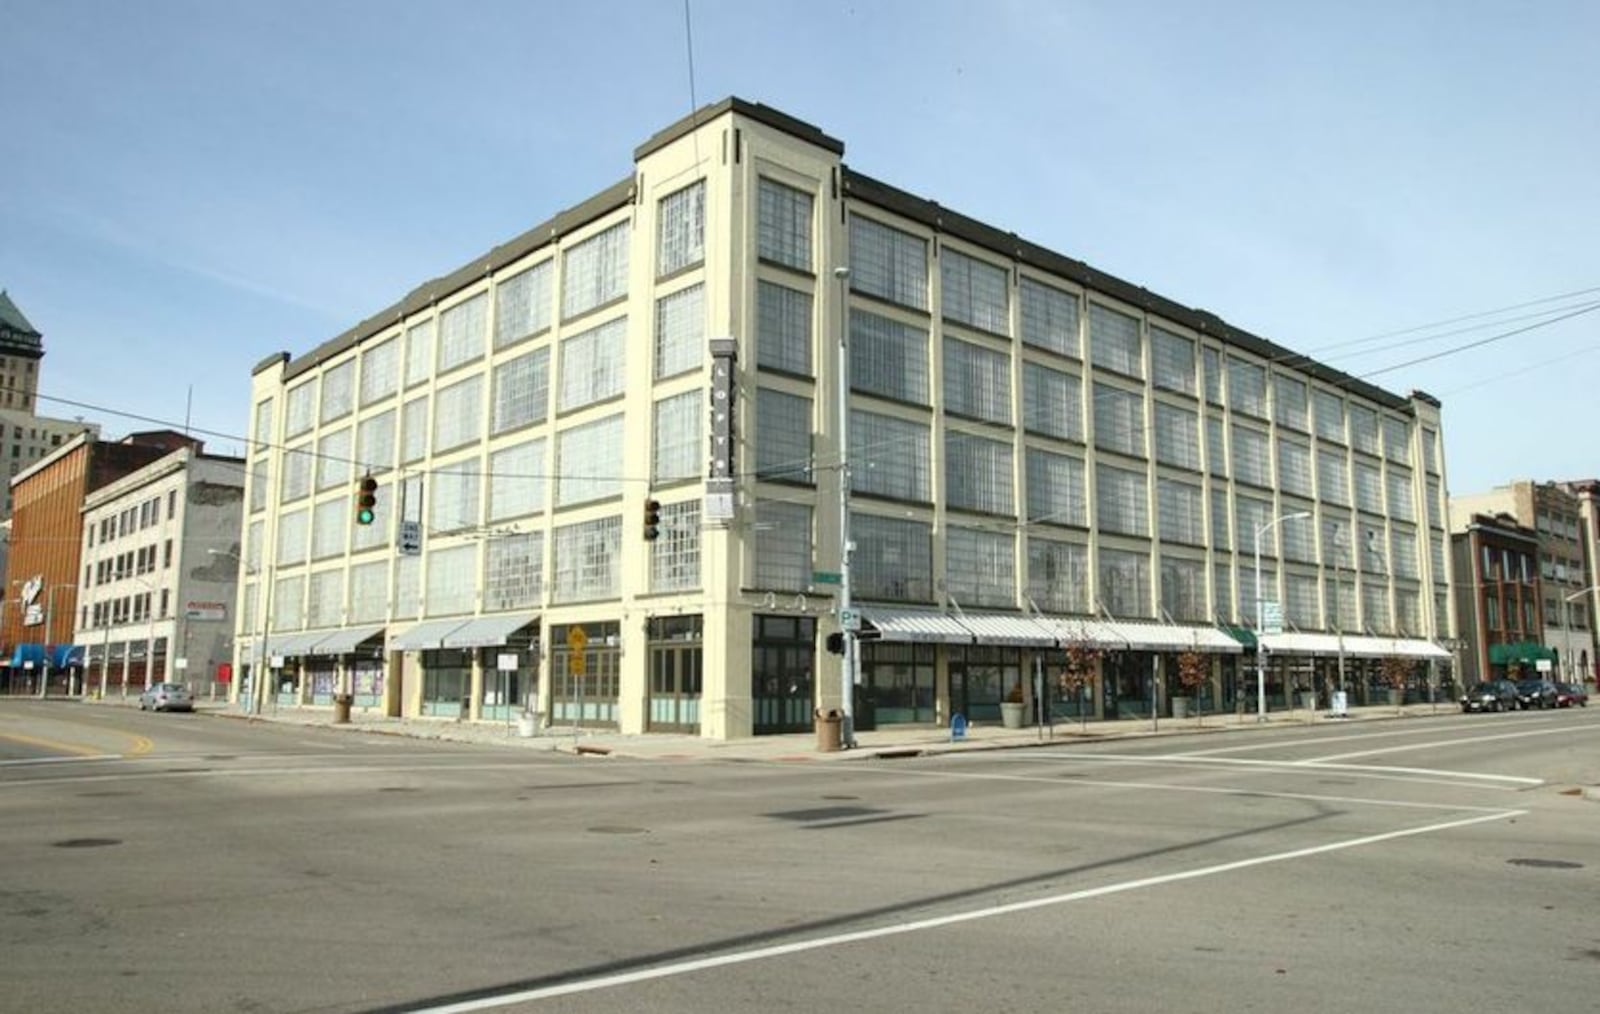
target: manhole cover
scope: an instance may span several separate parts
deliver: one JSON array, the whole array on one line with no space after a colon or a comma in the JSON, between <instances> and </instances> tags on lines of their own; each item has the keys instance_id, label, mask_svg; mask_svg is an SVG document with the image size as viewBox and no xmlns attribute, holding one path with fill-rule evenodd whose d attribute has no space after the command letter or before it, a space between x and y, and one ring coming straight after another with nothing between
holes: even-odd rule
<instances>
[{"instance_id":1,"label":"manhole cover","mask_svg":"<svg viewBox=\"0 0 1600 1014\"><path fill-rule=\"evenodd\" d=\"M1583 864L1572 861L1532 858L1514 858L1507 861L1509 865L1543 869L1581 869Z\"/></svg>"},{"instance_id":2,"label":"manhole cover","mask_svg":"<svg viewBox=\"0 0 1600 1014\"><path fill-rule=\"evenodd\" d=\"M589 833L619 835L625 835L648 834L647 829L639 827L616 825L601 825L588 828Z\"/></svg>"},{"instance_id":3,"label":"manhole cover","mask_svg":"<svg viewBox=\"0 0 1600 1014\"><path fill-rule=\"evenodd\" d=\"M59 841L52 843L54 847L65 848L92 848L118 845L122 844L122 840L109 838L76 838Z\"/></svg>"}]
</instances>

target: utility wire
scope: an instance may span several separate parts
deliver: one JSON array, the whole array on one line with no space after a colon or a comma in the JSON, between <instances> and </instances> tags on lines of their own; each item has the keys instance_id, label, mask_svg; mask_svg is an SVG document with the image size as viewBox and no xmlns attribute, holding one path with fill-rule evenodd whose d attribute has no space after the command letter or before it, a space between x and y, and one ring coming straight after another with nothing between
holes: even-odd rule
<instances>
[{"instance_id":1,"label":"utility wire","mask_svg":"<svg viewBox=\"0 0 1600 1014\"><path fill-rule=\"evenodd\" d=\"M1478 348L1563 321L1591 313L1600 308L1600 303L1594 303L1552 319L1504 332L1476 341L1457 346L1432 354L1405 361L1363 374L1360 379L1364 380L1400 369Z\"/></svg>"}]
</instances>

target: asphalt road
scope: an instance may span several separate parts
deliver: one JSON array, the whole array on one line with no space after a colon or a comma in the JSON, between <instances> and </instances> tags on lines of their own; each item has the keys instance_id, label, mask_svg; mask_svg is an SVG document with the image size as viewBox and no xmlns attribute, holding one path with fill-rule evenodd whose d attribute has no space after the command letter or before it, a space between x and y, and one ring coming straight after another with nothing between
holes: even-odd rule
<instances>
[{"instance_id":1,"label":"asphalt road","mask_svg":"<svg viewBox=\"0 0 1600 1014\"><path fill-rule=\"evenodd\" d=\"M1034 1011L1571 1011L1600 1009L1600 805L1581 791L1600 782L1600 708L1288 728L861 763L641 762L331 733L325 730L8 699L0 716L0 1007L27 1012L653 1011L662 1012L977 1010Z\"/></svg>"}]
</instances>

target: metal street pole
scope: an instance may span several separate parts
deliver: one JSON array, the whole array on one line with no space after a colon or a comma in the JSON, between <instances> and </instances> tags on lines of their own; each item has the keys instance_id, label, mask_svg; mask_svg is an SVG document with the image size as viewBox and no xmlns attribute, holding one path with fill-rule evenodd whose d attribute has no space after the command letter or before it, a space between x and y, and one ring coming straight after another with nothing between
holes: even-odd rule
<instances>
[{"instance_id":1,"label":"metal street pole","mask_svg":"<svg viewBox=\"0 0 1600 1014\"><path fill-rule=\"evenodd\" d=\"M1265 647L1263 640L1264 612L1261 596L1261 541L1263 534L1282 522L1310 518L1311 513L1302 511L1276 517L1256 527L1254 534L1254 578L1257 613L1257 722L1266 722L1265 679L1264 667Z\"/></svg>"},{"instance_id":2,"label":"metal street pole","mask_svg":"<svg viewBox=\"0 0 1600 1014\"><path fill-rule=\"evenodd\" d=\"M1562 667L1568 676L1566 682L1573 683L1582 682L1577 673L1571 650L1572 639L1570 621L1570 604L1578 598L1600 589L1600 585L1593 585L1564 597L1562 604L1562 624L1564 645L1562 659Z\"/></svg>"},{"instance_id":3,"label":"metal street pole","mask_svg":"<svg viewBox=\"0 0 1600 1014\"><path fill-rule=\"evenodd\" d=\"M849 498L850 494L850 471L848 455L849 403L848 285L851 269L842 266L834 269L834 276L838 282L839 322L837 419L839 466L840 586L838 602L843 652L842 658L841 743L846 749L855 747L854 698L859 647L855 631L844 629L844 618L852 606L851 558L853 549L850 532Z\"/></svg>"}]
</instances>

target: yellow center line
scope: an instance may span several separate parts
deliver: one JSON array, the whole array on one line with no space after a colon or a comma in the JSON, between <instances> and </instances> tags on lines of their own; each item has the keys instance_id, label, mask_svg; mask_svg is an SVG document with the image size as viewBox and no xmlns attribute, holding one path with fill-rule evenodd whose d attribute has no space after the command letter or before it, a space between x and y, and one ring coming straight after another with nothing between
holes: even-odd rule
<instances>
[{"instance_id":1,"label":"yellow center line","mask_svg":"<svg viewBox=\"0 0 1600 1014\"><path fill-rule=\"evenodd\" d=\"M81 745L33 737L12 733L0 733L0 738L11 741L48 749L84 756L105 756L104 751Z\"/></svg>"}]
</instances>

